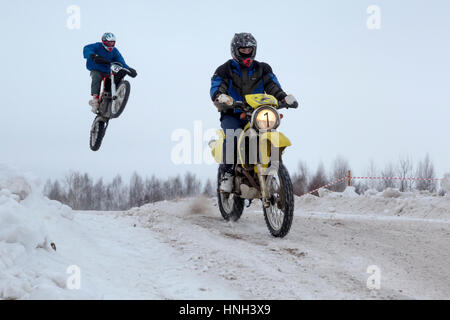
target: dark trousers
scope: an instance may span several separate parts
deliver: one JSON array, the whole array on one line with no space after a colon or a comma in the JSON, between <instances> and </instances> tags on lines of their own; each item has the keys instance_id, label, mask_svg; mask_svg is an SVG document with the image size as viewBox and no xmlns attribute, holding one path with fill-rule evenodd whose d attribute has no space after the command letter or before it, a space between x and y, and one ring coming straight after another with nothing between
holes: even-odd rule
<instances>
[{"instance_id":1,"label":"dark trousers","mask_svg":"<svg viewBox=\"0 0 450 320\"><path fill-rule=\"evenodd\" d=\"M223 158L222 163L220 166L222 173L233 173L233 165L237 163L237 143L240 130L244 128L248 121L239 119L238 116L232 115L223 115L221 118L221 126L224 131L226 136L223 146ZM234 150L232 150L231 154L227 154L227 143L230 147L232 143L234 146Z\"/></svg>"},{"instance_id":2,"label":"dark trousers","mask_svg":"<svg viewBox=\"0 0 450 320\"><path fill-rule=\"evenodd\" d=\"M104 77L109 76L109 74L105 74L98 71L91 71L90 75L91 75L92 80L91 87L91 95L100 95L101 84Z\"/></svg>"}]
</instances>

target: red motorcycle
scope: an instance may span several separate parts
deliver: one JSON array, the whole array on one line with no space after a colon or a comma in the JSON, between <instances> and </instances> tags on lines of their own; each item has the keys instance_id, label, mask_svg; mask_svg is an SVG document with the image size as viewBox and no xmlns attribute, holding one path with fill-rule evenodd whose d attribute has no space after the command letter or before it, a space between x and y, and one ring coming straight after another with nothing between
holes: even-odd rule
<instances>
[{"instance_id":1,"label":"red motorcycle","mask_svg":"<svg viewBox=\"0 0 450 320\"><path fill-rule=\"evenodd\" d=\"M110 75L103 78L101 89L101 93L99 97L99 106L97 115L92 125L90 135L90 147L92 151L97 151L100 147L110 119L118 118L124 110L130 94L130 84L127 80L123 80L126 75L132 76L131 70L124 68L119 62L112 62L110 68Z\"/></svg>"}]
</instances>

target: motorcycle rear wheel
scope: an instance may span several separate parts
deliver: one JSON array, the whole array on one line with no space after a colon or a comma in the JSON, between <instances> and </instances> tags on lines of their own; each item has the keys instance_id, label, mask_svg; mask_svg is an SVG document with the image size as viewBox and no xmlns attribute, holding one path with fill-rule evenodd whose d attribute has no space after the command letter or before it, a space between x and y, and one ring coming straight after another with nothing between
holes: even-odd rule
<instances>
[{"instance_id":1,"label":"motorcycle rear wheel","mask_svg":"<svg viewBox=\"0 0 450 320\"><path fill-rule=\"evenodd\" d=\"M219 209L223 218L227 221L238 221L243 213L245 200L237 195L232 193L230 194L224 193L220 191L220 184L222 179L222 175L220 167L218 171L217 186L217 193L218 203Z\"/></svg>"}]
</instances>

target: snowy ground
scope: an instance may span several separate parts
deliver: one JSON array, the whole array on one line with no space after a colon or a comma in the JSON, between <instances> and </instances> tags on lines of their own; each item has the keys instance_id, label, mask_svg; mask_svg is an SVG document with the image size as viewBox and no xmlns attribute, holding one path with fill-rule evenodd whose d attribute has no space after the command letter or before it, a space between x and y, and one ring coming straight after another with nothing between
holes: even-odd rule
<instances>
[{"instance_id":1,"label":"snowy ground","mask_svg":"<svg viewBox=\"0 0 450 320\"><path fill-rule=\"evenodd\" d=\"M307 196L296 199L296 214L290 234L284 239L272 239L266 227L261 209L257 203L247 209L239 223L226 223L220 216L214 199L192 199L157 203L123 212L74 212L59 203L40 197L32 180L19 174L5 173L5 169L0 167L0 184L0 299L301 299L450 299L450 197L439 197L426 194L400 194L392 190L385 193L357 197L350 188L343 194L322 192L321 198ZM81 288L77 290L66 289L67 267L77 265L81 271ZM369 290L366 285L368 277L367 268L375 264L381 271L380 290ZM56 246L56 252L51 247L52 241Z\"/></svg>"}]
</instances>

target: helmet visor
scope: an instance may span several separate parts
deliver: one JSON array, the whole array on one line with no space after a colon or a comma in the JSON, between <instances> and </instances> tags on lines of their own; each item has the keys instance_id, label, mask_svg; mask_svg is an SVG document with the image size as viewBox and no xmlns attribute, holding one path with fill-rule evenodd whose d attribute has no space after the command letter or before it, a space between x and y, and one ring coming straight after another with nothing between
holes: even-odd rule
<instances>
[{"instance_id":1,"label":"helmet visor","mask_svg":"<svg viewBox=\"0 0 450 320\"><path fill-rule=\"evenodd\" d=\"M111 48L115 46L115 41L108 41L104 40L103 43L104 45Z\"/></svg>"},{"instance_id":2,"label":"helmet visor","mask_svg":"<svg viewBox=\"0 0 450 320\"><path fill-rule=\"evenodd\" d=\"M239 53L242 57L247 58L252 57L253 51L254 50L253 47L242 47L238 49Z\"/></svg>"}]
</instances>

